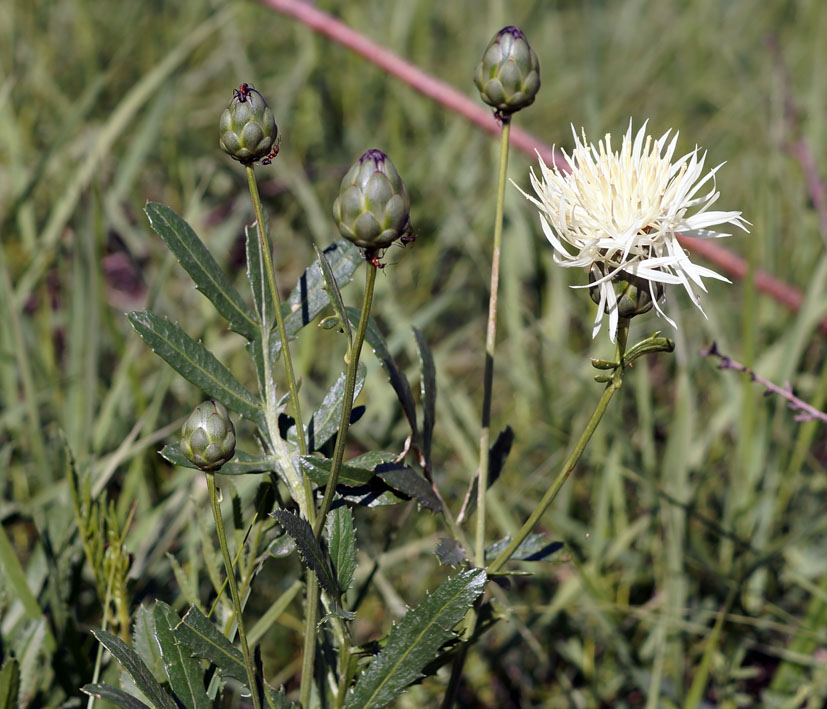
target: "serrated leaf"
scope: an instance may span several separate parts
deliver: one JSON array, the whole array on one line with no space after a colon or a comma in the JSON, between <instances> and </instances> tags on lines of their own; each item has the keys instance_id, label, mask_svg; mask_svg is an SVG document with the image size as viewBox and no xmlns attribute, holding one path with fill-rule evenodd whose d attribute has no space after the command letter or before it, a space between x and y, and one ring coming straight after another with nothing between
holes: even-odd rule
<instances>
[{"instance_id":1,"label":"serrated leaf","mask_svg":"<svg viewBox=\"0 0 827 709\"><path fill-rule=\"evenodd\" d=\"M193 655L206 659L213 663L225 677L234 679L243 685L248 686L246 667L242 654L199 609L192 606L180 623L173 631L176 640L190 650Z\"/></svg>"},{"instance_id":2,"label":"serrated leaf","mask_svg":"<svg viewBox=\"0 0 827 709\"><path fill-rule=\"evenodd\" d=\"M162 682L166 680L159 646L156 640L155 621L151 607L141 604L136 613L132 633L133 646L135 650L148 667L157 681Z\"/></svg>"},{"instance_id":3,"label":"serrated leaf","mask_svg":"<svg viewBox=\"0 0 827 709\"><path fill-rule=\"evenodd\" d=\"M323 252L319 252L316 246L317 261L320 267L325 284L325 289L335 312L339 319L342 328L349 344L353 341L352 333L339 287L332 269Z\"/></svg>"},{"instance_id":4,"label":"serrated leaf","mask_svg":"<svg viewBox=\"0 0 827 709\"><path fill-rule=\"evenodd\" d=\"M433 432L435 423L435 409L437 393L436 372L432 352L421 331L414 326L413 329L419 355L421 375L420 382L420 388L423 407L423 424L422 437L423 453L427 468L430 469Z\"/></svg>"},{"instance_id":5,"label":"serrated leaf","mask_svg":"<svg viewBox=\"0 0 827 709\"><path fill-rule=\"evenodd\" d=\"M308 450L313 451L318 450L337 433L340 422L342 403L345 392L346 372L343 372L325 395L320 407L314 412L310 420L305 427ZM361 362L358 367L353 399L357 398L365 382L366 368ZM295 439L295 428L290 433L291 438Z\"/></svg>"},{"instance_id":6,"label":"serrated leaf","mask_svg":"<svg viewBox=\"0 0 827 709\"><path fill-rule=\"evenodd\" d=\"M447 565L456 566L463 563L467 557L466 551L458 541L452 538L443 538L439 539L436 547L435 552L440 564Z\"/></svg>"},{"instance_id":7,"label":"serrated leaf","mask_svg":"<svg viewBox=\"0 0 827 709\"><path fill-rule=\"evenodd\" d=\"M329 558L316 540L311 526L307 521L286 510L276 509L270 515L275 518L295 541L300 555L306 566L316 574L320 584L332 599L338 598L339 592L333 573Z\"/></svg>"},{"instance_id":8,"label":"serrated leaf","mask_svg":"<svg viewBox=\"0 0 827 709\"><path fill-rule=\"evenodd\" d=\"M563 542L547 542L545 534L531 534L526 537L511 556L511 560L534 561L541 561L563 547ZM510 543L512 538L507 536L484 549L486 561L493 561Z\"/></svg>"},{"instance_id":9,"label":"serrated leaf","mask_svg":"<svg viewBox=\"0 0 827 709\"><path fill-rule=\"evenodd\" d=\"M147 666L136 652L117 637L104 630L92 630L93 634L118 662L132 679L139 691L143 693L156 709L177 709L175 701L166 693L161 685L155 679Z\"/></svg>"},{"instance_id":10,"label":"serrated leaf","mask_svg":"<svg viewBox=\"0 0 827 709\"><path fill-rule=\"evenodd\" d=\"M355 532L351 510L346 505L331 510L325 522L330 556L341 593L345 593L350 587L356 567L356 545Z\"/></svg>"},{"instance_id":11,"label":"serrated leaf","mask_svg":"<svg viewBox=\"0 0 827 709\"><path fill-rule=\"evenodd\" d=\"M154 351L188 381L204 391L207 395L223 404L229 409L237 412L266 428L260 403L204 345L191 339L178 325L147 311L129 313L128 318L135 330Z\"/></svg>"},{"instance_id":12,"label":"serrated leaf","mask_svg":"<svg viewBox=\"0 0 827 709\"><path fill-rule=\"evenodd\" d=\"M397 366L391 355L384 337L373 319L369 317L366 333L366 339L387 375L390 383L396 393L415 439L419 437L415 405L410 385L406 377ZM360 317L360 312L357 308L347 307L347 314L352 324L358 325Z\"/></svg>"},{"instance_id":13,"label":"serrated leaf","mask_svg":"<svg viewBox=\"0 0 827 709\"><path fill-rule=\"evenodd\" d=\"M19 664L14 657L7 657L0 669L0 709L17 709L20 683L20 671Z\"/></svg>"},{"instance_id":14,"label":"serrated leaf","mask_svg":"<svg viewBox=\"0 0 827 709\"><path fill-rule=\"evenodd\" d=\"M153 709L141 701L120 689L104 684L90 683L82 686L81 691L93 697L111 702L122 709Z\"/></svg>"},{"instance_id":15,"label":"serrated leaf","mask_svg":"<svg viewBox=\"0 0 827 709\"><path fill-rule=\"evenodd\" d=\"M452 629L463 617L483 590L487 577L484 569L472 569L462 572L445 582L415 608L407 613L402 620L390 633L385 646L362 675L347 700L346 709L377 709L385 706L402 693L406 687L419 678L425 665L432 661L441 645L453 635Z\"/></svg>"},{"instance_id":16,"label":"serrated leaf","mask_svg":"<svg viewBox=\"0 0 827 709\"><path fill-rule=\"evenodd\" d=\"M374 471L382 480L392 488L413 498L423 506L432 511L439 511L441 507L440 502L431 485L424 477L412 468L396 463L390 463L377 466Z\"/></svg>"},{"instance_id":17,"label":"serrated leaf","mask_svg":"<svg viewBox=\"0 0 827 709\"><path fill-rule=\"evenodd\" d=\"M272 293L269 286L269 281L265 270L257 223L245 226L247 270L248 279L251 285L256 312L260 315L260 322L275 323L275 318Z\"/></svg>"},{"instance_id":18,"label":"serrated leaf","mask_svg":"<svg viewBox=\"0 0 827 709\"><path fill-rule=\"evenodd\" d=\"M149 202L144 208L153 229L163 240L193 280L197 288L213 303L217 310L228 322L231 329L249 339L254 338L260 329L257 319L234 288L207 248L187 222L166 205Z\"/></svg>"},{"instance_id":19,"label":"serrated leaf","mask_svg":"<svg viewBox=\"0 0 827 709\"><path fill-rule=\"evenodd\" d=\"M204 684L204 670L185 647L176 641L174 629L180 622L178 614L170 607L161 601L156 601L153 613L156 630L156 638L170 686L178 701L188 709L211 709L212 703L207 694Z\"/></svg>"},{"instance_id":20,"label":"serrated leaf","mask_svg":"<svg viewBox=\"0 0 827 709\"><path fill-rule=\"evenodd\" d=\"M288 338L293 338L301 329L312 321L330 302L328 295L324 288L324 278L317 260L304 272L295 288L282 306L285 328ZM356 269L364 260L359 249L346 240L340 239L323 251L338 284L342 287L349 283ZM271 338L270 346L271 358L275 359L279 356L281 348L280 338Z\"/></svg>"},{"instance_id":21,"label":"serrated leaf","mask_svg":"<svg viewBox=\"0 0 827 709\"><path fill-rule=\"evenodd\" d=\"M307 475L314 484L322 486L326 485L329 478L332 466L332 460L309 455L300 457L300 467L303 475ZM351 487L358 487L368 484L374 476L373 469L358 467L348 464L343 464L340 469L337 485L343 485Z\"/></svg>"},{"instance_id":22,"label":"serrated leaf","mask_svg":"<svg viewBox=\"0 0 827 709\"><path fill-rule=\"evenodd\" d=\"M234 476L267 472L275 470L275 462L273 458L250 454L237 449L232 460L224 464L216 474ZM168 444L159 452L162 457L174 465L201 471L183 455L178 444Z\"/></svg>"}]
</instances>

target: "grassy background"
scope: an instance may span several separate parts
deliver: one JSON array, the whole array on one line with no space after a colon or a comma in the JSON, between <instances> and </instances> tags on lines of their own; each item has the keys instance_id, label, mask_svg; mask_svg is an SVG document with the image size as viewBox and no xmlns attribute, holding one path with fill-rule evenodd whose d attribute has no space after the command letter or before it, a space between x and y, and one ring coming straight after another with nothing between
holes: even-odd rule
<instances>
[{"instance_id":1,"label":"grassy background","mask_svg":"<svg viewBox=\"0 0 827 709\"><path fill-rule=\"evenodd\" d=\"M254 381L238 337L228 332L149 228L141 208L147 199L166 202L189 219L242 289L243 225L252 219L241 170L217 149L217 118L238 82L249 81L270 100L284 140L278 161L258 171L275 240L280 282L287 289L311 259L313 243L325 247L336 235L329 209L347 166L368 147L381 147L391 156L412 191L416 245L391 251L377 285L376 315L414 385L419 374L411 324L422 328L435 353L440 387L434 461L442 493L456 511L475 468L497 142L338 46L255 4L194 0L188 3L10 2L0 5L0 398L0 518L8 545L0 536L0 651L24 657L30 706L58 706L90 678L95 646L87 631L100 623L100 607L74 531L60 443L62 430L81 468L112 501L121 524L135 514L125 542L133 556L132 603L159 597L181 608L192 594L210 600L199 521L206 513L201 482L165 464L155 452L201 396L146 350L122 313L151 306L206 342L241 380ZM827 8L821 0L777 1L611 2L324 2L317 5L472 96L472 71L489 37L506 23L522 26L541 60L543 86L536 103L515 121L551 144L570 145L570 123L596 138L648 119L651 133L680 130L679 152L702 144L719 171L720 209L742 209L753 233L726 241L727 247L806 292L803 310L793 315L744 282L710 285L705 320L679 292L667 304L680 332L649 315L632 326L633 340L661 326L677 340L676 352L636 366L564 493L544 520L544 529L566 547L505 595L511 612L469 657L463 706L529 707L720 706L822 707L827 697L827 599L825 449L821 424L796 422L783 403L698 354L711 343L820 407L827 396L825 341L817 323L827 313L825 239L800 166L785 147L802 137L827 174L827 84L814 76L827 62ZM493 427L513 426L517 440L492 497L492 539L516 530L544 489L599 395L587 357L611 355L606 336L590 339L594 305L569 286L583 275L555 268L533 211L512 187L508 191ZM380 510L356 514L365 574L389 534L394 538L355 630L360 641L378 636L444 574L431 553L443 524L427 512ZM374 360L367 356L366 415L353 430L354 447L400 449L406 432L402 415ZM342 345L330 331L307 329L295 346L305 406L313 405L341 368ZM297 600L262 638L267 676L294 686L301 606ZM293 559L265 562L250 607L251 621L264 612L299 570ZM435 706L443 685L432 679L399 701L399 706ZM510 177L526 186L529 158L512 153ZM798 119L786 119L785 91L795 98ZM777 39L784 70L765 43L770 33ZM359 303L358 284L344 292L350 303Z\"/></svg>"}]
</instances>

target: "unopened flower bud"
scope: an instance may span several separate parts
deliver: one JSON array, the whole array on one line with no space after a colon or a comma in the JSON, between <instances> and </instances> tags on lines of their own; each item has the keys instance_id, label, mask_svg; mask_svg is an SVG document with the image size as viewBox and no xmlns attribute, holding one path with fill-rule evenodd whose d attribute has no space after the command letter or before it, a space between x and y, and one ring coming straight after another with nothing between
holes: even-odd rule
<instances>
[{"instance_id":1,"label":"unopened flower bud","mask_svg":"<svg viewBox=\"0 0 827 709\"><path fill-rule=\"evenodd\" d=\"M619 318L628 319L645 313L652 309L654 302L652 295L654 291L655 300L660 301L664 295L663 283L648 280L620 270L611 280L617 301L617 311ZM594 283L606 276L605 265L597 263L593 263L589 272L589 282ZM600 288L592 286L589 290L591 298L596 304L600 305ZM603 308L609 308L608 302Z\"/></svg>"},{"instance_id":2,"label":"unopened flower bud","mask_svg":"<svg viewBox=\"0 0 827 709\"><path fill-rule=\"evenodd\" d=\"M220 117L220 146L228 155L246 165L267 157L277 140L278 131L273 113L260 93L245 83L234 91L233 97Z\"/></svg>"},{"instance_id":3,"label":"unopened flower bud","mask_svg":"<svg viewBox=\"0 0 827 709\"><path fill-rule=\"evenodd\" d=\"M497 109L497 114L505 120L511 114L533 103L540 86L540 70L538 60L521 30L513 26L508 26L499 31L488 45L476 70L474 80L483 101Z\"/></svg>"},{"instance_id":4,"label":"unopened flower bud","mask_svg":"<svg viewBox=\"0 0 827 709\"><path fill-rule=\"evenodd\" d=\"M342 180L339 193L333 205L333 211L340 233L357 246L370 250L382 249L410 232L410 199L406 186L389 157L382 151L374 149L366 152L352 166Z\"/></svg>"},{"instance_id":5,"label":"unopened flower bud","mask_svg":"<svg viewBox=\"0 0 827 709\"><path fill-rule=\"evenodd\" d=\"M225 407L217 401L207 400L198 405L183 425L180 444L180 450L189 461L205 472L216 471L234 456L236 438L233 424Z\"/></svg>"}]
</instances>

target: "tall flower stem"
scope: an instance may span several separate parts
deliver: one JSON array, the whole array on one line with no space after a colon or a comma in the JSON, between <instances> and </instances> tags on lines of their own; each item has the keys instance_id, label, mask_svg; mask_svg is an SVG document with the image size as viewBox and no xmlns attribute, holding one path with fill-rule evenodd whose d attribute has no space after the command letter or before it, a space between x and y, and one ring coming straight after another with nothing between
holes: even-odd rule
<instances>
[{"instance_id":1,"label":"tall flower stem","mask_svg":"<svg viewBox=\"0 0 827 709\"><path fill-rule=\"evenodd\" d=\"M253 166L247 164L246 171L249 189L255 212L261 253L269 289L271 294L275 319L281 342L281 355L284 363L289 391L293 408L299 451L301 455L307 455L307 447L292 359L288 344L288 338L281 309L281 303L271 256L271 247L265 226L260 197ZM306 513L311 524L314 520L314 506L312 502L312 491L309 480L303 475L304 492L306 500ZM263 341L267 341L271 326L267 316L267 309L262 307L262 327ZM269 362L269 347L263 353L264 362ZM265 382L265 387L270 386L272 382ZM276 431L270 431L271 436L276 435ZM271 402L267 400L268 409Z\"/></svg>"},{"instance_id":2,"label":"tall flower stem","mask_svg":"<svg viewBox=\"0 0 827 709\"><path fill-rule=\"evenodd\" d=\"M622 385L623 365L629 326L628 320L621 319L618 327L615 360L617 364L584 430L561 467L559 472L532 513L509 544L487 568L490 575L500 570L530 533L536 524L555 499L573 471L604 415L612 398Z\"/></svg>"},{"instance_id":3,"label":"tall flower stem","mask_svg":"<svg viewBox=\"0 0 827 709\"><path fill-rule=\"evenodd\" d=\"M320 540L326 517L332 503L343 460L355 391L355 387L361 350L365 337L373 298L377 268L373 263L367 262L365 289L361 314L355 337L352 341L346 354L347 370L340 420L330 473L321 505L316 514L313 530L316 539ZM320 595L320 590L315 573L308 572L307 606L305 612L305 625L304 648L300 689L300 703L302 707L308 707L310 703L316 645L316 628ZM344 645L344 631L340 640L340 652L342 656L342 672L346 671L350 648Z\"/></svg>"},{"instance_id":4,"label":"tall flower stem","mask_svg":"<svg viewBox=\"0 0 827 709\"><path fill-rule=\"evenodd\" d=\"M488 320L487 324L483 398L480 440L480 457L478 477L476 534L475 545L475 563L477 567L483 567L485 562L484 556L486 523L486 502L489 472L490 427L497 312L499 275L505 187L509 145L510 120L504 119L502 125L500 148L499 171L490 288Z\"/></svg>"},{"instance_id":5,"label":"tall flower stem","mask_svg":"<svg viewBox=\"0 0 827 709\"><path fill-rule=\"evenodd\" d=\"M259 696L259 689L247 640L246 630L243 619L241 602L232 561L228 547L216 487L214 473L205 472L216 529L228 579L234 608L239 636L247 674L249 687L255 709L261 709L262 705Z\"/></svg>"}]
</instances>

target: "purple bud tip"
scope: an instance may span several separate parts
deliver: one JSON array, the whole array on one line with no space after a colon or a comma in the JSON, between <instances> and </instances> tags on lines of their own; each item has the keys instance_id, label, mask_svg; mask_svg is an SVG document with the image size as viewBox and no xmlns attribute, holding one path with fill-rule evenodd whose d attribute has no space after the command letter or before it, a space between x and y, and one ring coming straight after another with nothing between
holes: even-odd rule
<instances>
[{"instance_id":1,"label":"purple bud tip","mask_svg":"<svg viewBox=\"0 0 827 709\"><path fill-rule=\"evenodd\" d=\"M510 34L516 39L524 39L524 34L518 27L514 26L508 26L499 31L498 36L502 36L506 34Z\"/></svg>"},{"instance_id":2,"label":"purple bud tip","mask_svg":"<svg viewBox=\"0 0 827 709\"><path fill-rule=\"evenodd\" d=\"M368 160L373 160L377 168L387 159L387 155L382 151L378 149L371 149L363 154L360 159L360 164L364 164Z\"/></svg>"}]
</instances>

